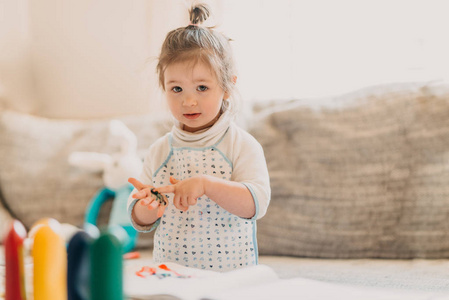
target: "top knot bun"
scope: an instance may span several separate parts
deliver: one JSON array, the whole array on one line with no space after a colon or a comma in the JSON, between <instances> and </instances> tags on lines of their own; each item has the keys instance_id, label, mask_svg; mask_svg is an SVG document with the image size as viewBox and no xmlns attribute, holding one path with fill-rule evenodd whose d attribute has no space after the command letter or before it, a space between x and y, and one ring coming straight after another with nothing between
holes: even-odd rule
<instances>
[{"instance_id":1,"label":"top knot bun","mask_svg":"<svg viewBox=\"0 0 449 300\"><path fill-rule=\"evenodd\" d=\"M190 10L189 9L190 19L190 23L193 25L199 25L201 24L209 18L210 14L210 9L208 5L204 4L199 4L192 6Z\"/></svg>"}]
</instances>

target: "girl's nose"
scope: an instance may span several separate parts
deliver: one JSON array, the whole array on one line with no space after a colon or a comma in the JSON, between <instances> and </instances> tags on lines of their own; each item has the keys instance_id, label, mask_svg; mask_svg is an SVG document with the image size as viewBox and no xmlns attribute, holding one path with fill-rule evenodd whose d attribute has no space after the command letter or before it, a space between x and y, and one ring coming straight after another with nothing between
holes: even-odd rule
<instances>
[{"instance_id":1,"label":"girl's nose","mask_svg":"<svg viewBox=\"0 0 449 300\"><path fill-rule=\"evenodd\" d=\"M183 105L186 106L194 106L198 103L197 102L194 96L189 96L189 95L185 97L183 101Z\"/></svg>"}]
</instances>

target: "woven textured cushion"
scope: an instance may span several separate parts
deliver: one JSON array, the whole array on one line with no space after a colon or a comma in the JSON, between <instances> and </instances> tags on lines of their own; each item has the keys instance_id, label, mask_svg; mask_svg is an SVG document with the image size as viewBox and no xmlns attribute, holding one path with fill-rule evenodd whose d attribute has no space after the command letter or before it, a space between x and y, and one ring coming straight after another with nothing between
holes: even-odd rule
<instances>
[{"instance_id":1,"label":"woven textured cushion","mask_svg":"<svg viewBox=\"0 0 449 300\"><path fill-rule=\"evenodd\" d=\"M258 222L258 234L259 250L261 254L332 258L449 258L449 90L447 86L429 86L417 84L403 84L373 87L332 99L333 107L314 109L304 106L301 101L291 101L259 107L259 111L250 132L263 145L271 179L272 199L266 216Z\"/></svg>"},{"instance_id":2,"label":"woven textured cushion","mask_svg":"<svg viewBox=\"0 0 449 300\"><path fill-rule=\"evenodd\" d=\"M5 111L0 114L0 181L3 194L7 203L14 213L28 228L38 220L42 218L51 217L61 222L77 225L82 225L87 204L103 185L101 173L93 173L79 169L68 164L68 156L75 151L90 151L113 154L119 150L119 143L109 134L109 120L85 121L76 121L49 119ZM168 122L162 122L144 115L134 117L120 118L136 135L138 139L138 154L142 157L151 143L164 133L170 129Z\"/></svg>"}]
</instances>

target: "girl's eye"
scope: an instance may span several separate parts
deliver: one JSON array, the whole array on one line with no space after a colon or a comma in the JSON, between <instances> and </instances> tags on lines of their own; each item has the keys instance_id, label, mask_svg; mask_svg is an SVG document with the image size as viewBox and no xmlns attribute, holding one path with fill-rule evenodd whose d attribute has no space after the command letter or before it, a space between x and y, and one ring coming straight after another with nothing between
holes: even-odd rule
<instances>
[{"instance_id":1,"label":"girl's eye","mask_svg":"<svg viewBox=\"0 0 449 300\"><path fill-rule=\"evenodd\" d=\"M182 91L182 88L178 86L176 86L172 88L172 91L176 93L178 93Z\"/></svg>"},{"instance_id":2,"label":"girl's eye","mask_svg":"<svg viewBox=\"0 0 449 300\"><path fill-rule=\"evenodd\" d=\"M197 90L200 91L205 91L209 88L203 85L199 85L201 86L198 86Z\"/></svg>"}]
</instances>

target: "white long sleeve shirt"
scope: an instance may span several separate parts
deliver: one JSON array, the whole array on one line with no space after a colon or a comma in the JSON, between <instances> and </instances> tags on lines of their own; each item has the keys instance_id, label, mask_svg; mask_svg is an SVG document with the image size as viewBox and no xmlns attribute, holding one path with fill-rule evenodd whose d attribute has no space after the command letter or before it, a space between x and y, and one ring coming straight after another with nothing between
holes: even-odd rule
<instances>
[{"instance_id":1,"label":"white long sleeve shirt","mask_svg":"<svg viewBox=\"0 0 449 300\"><path fill-rule=\"evenodd\" d=\"M153 257L156 262L164 262L171 261L191 267L221 271L257 264L258 255L256 235L256 220L265 215L269 204L271 191L266 163L262 147L250 134L240 128L232 121L229 113L225 112L211 128L198 133L190 133L182 130L180 124L175 124L171 132L157 140L150 148L145 158L143 172L140 178L141 182L157 187L168 185L170 176L180 180L203 174L242 183L248 188L254 200L256 212L252 219L247 219L231 214L204 195L198 199L197 204L184 212L175 208L172 202L173 194L166 194L169 202L164 214L155 224L141 226L131 220L137 231L146 232L155 229ZM132 220L131 213L137 200L130 197L128 201L128 214Z\"/></svg>"}]
</instances>

